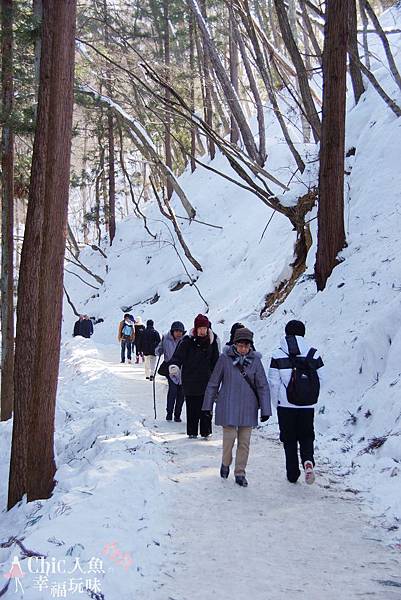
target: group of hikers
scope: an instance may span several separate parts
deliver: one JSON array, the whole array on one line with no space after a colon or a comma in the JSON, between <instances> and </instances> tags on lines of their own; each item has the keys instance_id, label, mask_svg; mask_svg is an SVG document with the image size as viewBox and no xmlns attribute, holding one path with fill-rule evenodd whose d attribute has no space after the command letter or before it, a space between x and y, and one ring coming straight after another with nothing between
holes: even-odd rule
<instances>
[{"instance_id":1,"label":"group of hikers","mask_svg":"<svg viewBox=\"0 0 401 600\"><path fill-rule=\"evenodd\" d=\"M292 320L287 323L284 336L279 347L273 354L267 376L259 353L255 349L253 332L241 323L236 323L231 327L230 338L221 350L221 344L207 316L200 314L195 317L193 328L187 333L182 322L174 320L169 331L161 340L152 320L148 320L145 328L139 319L126 313L118 328L118 338L121 343L121 362L131 361L131 347L135 344L137 357L144 356L146 379L154 379L157 355L164 358L157 372L167 378L168 384L166 421L180 422L184 399L186 406L187 434L190 439L196 439L198 435L207 440L212 432L213 407L215 403L215 424L223 427L223 448L220 476L227 480L233 459L233 447L237 439L234 473L236 484L247 487L246 473L252 429L258 425L258 410L261 422L267 421L272 414L271 403L276 407L280 432L280 439L284 447L288 482L296 483L301 473L298 454L298 446L306 483L314 483L314 408L319 395L322 360L305 340L305 326L301 321Z\"/></svg>"}]
</instances>

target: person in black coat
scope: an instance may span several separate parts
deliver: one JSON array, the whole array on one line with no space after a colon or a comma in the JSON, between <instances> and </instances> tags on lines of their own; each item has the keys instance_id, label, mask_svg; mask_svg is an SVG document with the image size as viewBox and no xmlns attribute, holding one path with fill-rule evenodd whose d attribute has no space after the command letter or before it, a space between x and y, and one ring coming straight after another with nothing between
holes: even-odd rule
<instances>
[{"instance_id":1,"label":"person in black coat","mask_svg":"<svg viewBox=\"0 0 401 600\"><path fill-rule=\"evenodd\" d=\"M219 353L216 336L210 328L208 318L200 314L195 318L193 330L180 343L169 362L169 373L172 378L177 377L181 367L181 376L186 405L187 421L187 433L190 438L196 438L200 428L200 435L206 439L211 433L211 415L202 411L202 407L205 391L211 375L219 357Z\"/></svg>"},{"instance_id":2,"label":"person in black coat","mask_svg":"<svg viewBox=\"0 0 401 600\"><path fill-rule=\"evenodd\" d=\"M92 320L90 319L88 315L80 315L79 320L75 322L73 334L74 337L79 336L87 338L90 338L94 331L93 326Z\"/></svg>"},{"instance_id":3,"label":"person in black coat","mask_svg":"<svg viewBox=\"0 0 401 600\"><path fill-rule=\"evenodd\" d=\"M144 357L142 347L142 340L143 334L145 330L145 327L140 316L135 318L135 340L136 364L140 363L140 357L144 363Z\"/></svg>"},{"instance_id":4,"label":"person in black coat","mask_svg":"<svg viewBox=\"0 0 401 600\"><path fill-rule=\"evenodd\" d=\"M144 358L145 375L146 379L153 380L156 363L156 355L155 351L161 339L159 332L154 329L154 320L147 320L146 328L143 332L141 338L141 348Z\"/></svg>"}]
</instances>

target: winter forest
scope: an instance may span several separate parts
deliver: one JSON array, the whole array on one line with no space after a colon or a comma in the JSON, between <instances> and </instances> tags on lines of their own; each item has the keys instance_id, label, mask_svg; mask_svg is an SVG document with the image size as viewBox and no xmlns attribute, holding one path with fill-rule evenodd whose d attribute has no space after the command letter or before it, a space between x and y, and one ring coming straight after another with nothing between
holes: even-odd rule
<instances>
[{"instance_id":1,"label":"winter forest","mask_svg":"<svg viewBox=\"0 0 401 600\"><path fill-rule=\"evenodd\" d=\"M401 599L401 169L401 2L389 0L0 0L1 57L0 144L1 251L0 514L0 596L9 599L91 598L97 600L239 600L251 595L256 600Z\"/></svg>"}]
</instances>

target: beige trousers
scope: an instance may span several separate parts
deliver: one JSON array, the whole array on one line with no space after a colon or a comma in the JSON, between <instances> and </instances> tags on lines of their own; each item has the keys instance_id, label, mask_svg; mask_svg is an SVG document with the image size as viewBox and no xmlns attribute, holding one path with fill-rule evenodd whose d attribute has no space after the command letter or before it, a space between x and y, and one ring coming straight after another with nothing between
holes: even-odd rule
<instances>
[{"instance_id":1,"label":"beige trousers","mask_svg":"<svg viewBox=\"0 0 401 600\"><path fill-rule=\"evenodd\" d=\"M145 377L149 377L154 375L154 372L156 364L156 356L150 355L144 357Z\"/></svg>"},{"instance_id":2,"label":"beige trousers","mask_svg":"<svg viewBox=\"0 0 401 600\"><path fill-rule=\"evenodd\" d=\"M236 453L235 468L234 472L235 476L241 475L245 475L245 471L249 454L250 440L252 432L252 427L223 427L223 453L222 462L224 466L230 466L232 462L232 452L235 441L237 437L237 448Z\"/></svg>"}]
</instances>

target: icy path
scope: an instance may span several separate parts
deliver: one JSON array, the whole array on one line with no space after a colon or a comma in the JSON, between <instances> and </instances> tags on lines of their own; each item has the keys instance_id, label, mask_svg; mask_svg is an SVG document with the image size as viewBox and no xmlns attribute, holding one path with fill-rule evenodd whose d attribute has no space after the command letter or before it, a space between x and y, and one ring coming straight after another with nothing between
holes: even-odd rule
<instances>
[{"instance_id":1,"label":"icy path","mask_svg":"<svg viewBox=\"0 0 401 600\"><path fill-rule=\"evenodd\" d=\"M368 524L352 493L346 492L338 480L330 474L327 467L318 468L316 485L308 486L301 482L293 486L285 481L282 448L273 436L269 439L270 425L254 432L247 474L250 487L242 489L235 485L232 476L225 482L218 476L221 454L221 432L215 427L211 441L187 440L184 424L164 422L166 385L157 383L158 421L153 420L152 385L145 380L142 366L113 364L108 349L100 350L102 367L111 371L121 383L120 390L114 390L127 410L142 414L156 441L166 448L166 460L159 466L166 511L162 516L171 535L167 545L163 543L159 573L153 581L143 579L144 588L134 598L153 600L239 600L245 598L260 600L304 599L308 600L401 599L400 554L380 544L381 531Z\"/></svg>"}]
</instances>

